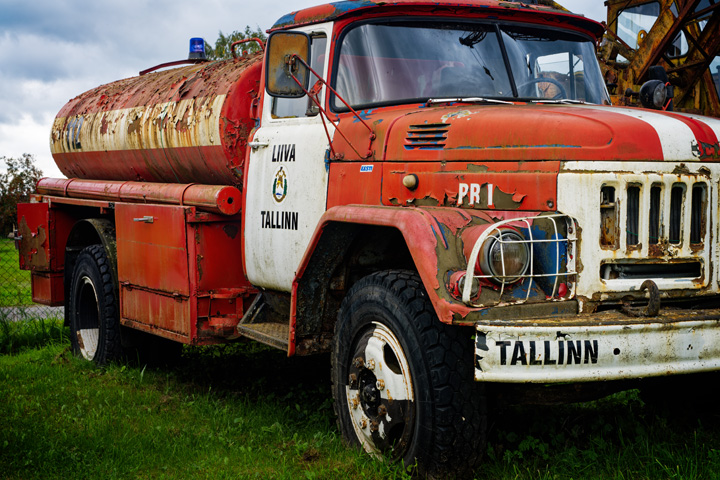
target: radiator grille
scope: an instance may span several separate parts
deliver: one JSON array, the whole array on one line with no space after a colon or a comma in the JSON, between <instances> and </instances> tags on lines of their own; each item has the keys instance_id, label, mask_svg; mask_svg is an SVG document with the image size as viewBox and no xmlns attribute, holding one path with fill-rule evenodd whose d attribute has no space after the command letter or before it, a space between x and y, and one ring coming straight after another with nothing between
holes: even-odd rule
<instances>
[{"instance_id":1,"label":"radiator grille","mask_svg":"<svg viewBox=\"0 0 720 480\"><path fill-rule=\"evenodd\" d=\"M698 181L697 177L685 178L673 175L647 184L631 181L624 183L601 185L599 213L601 225L599 242L602 249L616 251L612 256L601 263L601 277L605 280L620 278L697 278L703 275L703 264L701 252L706 248L710 200L707 182Z\"/></svg>"}]
</instances>

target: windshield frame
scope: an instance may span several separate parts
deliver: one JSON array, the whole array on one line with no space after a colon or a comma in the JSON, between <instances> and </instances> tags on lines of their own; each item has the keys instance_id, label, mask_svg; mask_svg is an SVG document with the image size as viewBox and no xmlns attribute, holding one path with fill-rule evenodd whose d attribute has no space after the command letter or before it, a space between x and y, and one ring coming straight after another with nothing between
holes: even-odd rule
<instances>
[{"instance_id":1,"label":"windshield frame","mask_svg":"<svg viewBox=\"0 0 720 480\"><path fill-rule=\"evenodd\" d=\"M553 103L549 98L521 97L517 91L518 87L504 41L502 27L526 27L530 29L543 30L554 33L560 32L565 37L577 37L578 42L585 41L591 45L593 61L602 81L602 74L596 56L596 39L589 33L566 27L500 19L474 18L446 16L441 17L418 15L404 17L378 17L350 23L342 29L335 44L330 82L331 87L337 90L340 60L345 40L348 35L356 29L365 25L383 25L419 23L436 24L446 23L455 24L475 24L484 26L493 31L498 43L504 61L505 75L509 78L512 91L512 95L494 96L482 96L481 99L528 103L526 102ZM435 96L421 96L411 98L395 99L358 104L350 104L357 110L402 105L424 104L441 97ZM328 96L329 110L335 113L343 113L349 111L338 99L342 92L335 93L331 92ZM599 105L609 101L610 97L603 80L600 84L603 90L596 95L601 98ZM463 98L478 98L478 95L450 97L459 100ZM568 100L569 103L586 103L580 101Z\"/></svg>"}]
</instances>

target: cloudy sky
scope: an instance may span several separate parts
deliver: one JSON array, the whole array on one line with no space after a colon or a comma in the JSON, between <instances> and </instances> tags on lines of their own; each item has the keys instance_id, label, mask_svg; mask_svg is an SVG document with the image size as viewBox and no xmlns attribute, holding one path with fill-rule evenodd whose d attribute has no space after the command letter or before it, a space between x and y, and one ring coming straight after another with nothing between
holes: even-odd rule
<instances>
[{"instance_id":1,"label":"cloudy sky","mask_svg":"<svg viewBox=\"0 0 720 480\"><path fill-rule=\"evenodd\" d=\"M0 0L0 156L16 157L26 153L35 155L39 166L46 176L62 176L52 160L49 148L50 127L57 112L69 100L78 94L104 83L136 75L142 69L165 62L186 58L189 38L201 36L213 45L219 31L229 33L249 26L266 30L285 13L325 2L321 0L192 1L188 0L117 0L109 2L94 0ZM605 19L605 9L601 0L559 0L566 8L599 21Z\"/></svg>"}]
</instances>

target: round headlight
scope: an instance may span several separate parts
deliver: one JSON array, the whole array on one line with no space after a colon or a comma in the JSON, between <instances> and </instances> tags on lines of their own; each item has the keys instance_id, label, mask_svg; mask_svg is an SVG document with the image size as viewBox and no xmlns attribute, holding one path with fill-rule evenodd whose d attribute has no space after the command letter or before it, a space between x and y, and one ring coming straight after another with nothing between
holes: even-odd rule
<instances>
[{"instance_id":1,"label":"round headlight","mask_svg":"<svg viewBox=\"0 0 720 480\"><path fill-rule=\"evenodd\" d=\"M528 269L530 258L529 245L520 232L510 228L501 228L485 240L482 246L478 262L483 273L492 276L494 280L502 284L508 284L518 282Z\"/></svg>"},{"instance_id":2,"label":"round headlight","mask_svg":"<svg viewBox=\"0 0 720 480\"><path fill-rule=\"evenodd\" d=\"M642 105L646 108L662 109L665 106L668 95L667 87L661 80L650 80L643 84L640 91L640 100Z\"/></svg>"}]
</instances>

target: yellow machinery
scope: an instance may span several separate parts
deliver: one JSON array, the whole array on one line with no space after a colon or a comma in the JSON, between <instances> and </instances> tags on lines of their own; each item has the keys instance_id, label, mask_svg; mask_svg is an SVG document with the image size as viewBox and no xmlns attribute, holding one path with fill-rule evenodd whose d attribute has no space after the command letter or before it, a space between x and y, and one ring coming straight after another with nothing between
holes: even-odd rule
<instances>
[{"instance_id":1,"label":"yellow machinery","mask_svg":"<svg viewBox=\"0 0 720 480\"><path fill-rule=\"evenodd\" d=\"M606 0L607 12L607 31L598 54L614 104L635 106L637 95L626 95L628 89L635 91L645 82L653 79L667 81L672 85L674 110L720 117L720 0ZM663 66L668 78L659 78L655 66Z\"/></svg>"}]
</instances>

